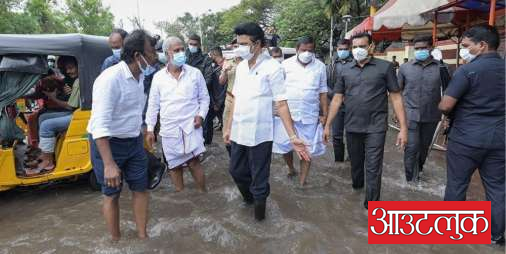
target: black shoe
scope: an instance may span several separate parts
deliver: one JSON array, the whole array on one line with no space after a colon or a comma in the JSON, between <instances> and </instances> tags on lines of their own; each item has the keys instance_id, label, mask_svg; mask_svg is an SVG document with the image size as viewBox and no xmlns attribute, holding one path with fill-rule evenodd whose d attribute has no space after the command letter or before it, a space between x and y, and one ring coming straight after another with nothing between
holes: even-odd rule
<instances>
[{"instance_id":1,"label":"black shoe","mask_svg":"<svg viewBox=\"0 0 506 254\"><path fill-rule=\"evenodd\" d=\"M364 203L364 207L367 211L368 209L368 201L365 201Z\"/></svg>"},{"instance_id":2,"label":"black shoe","mask_svg":"<svg viewBox=\"0 0 506 254\"><path fill-rule=\"evenodd\" d=\"M505 240L504 236L501 236L497 238L496 239L495 241L493 237L491 243L494 244L496 244L500 246L505 246Z\"/></svg>"},{"instance_id":3,"label":"black shoe","mask_svg":"<svg viewBox=\"0 0 506 254\"><path fill-rule=\"evenodd\" d=\"M243 197L244 202L248 205L252 205L254 203L254 199L252 194L249 190L249 187L238 186L238 188L240 192Z\"/></svg>"},{"instance_id":4,"label":"black shoe","mask_svg":"<svg viewBox=\"0 0 506 254\"><path fill-rule=\"evenodd\" d=\"M265 219L266 203L266 201L264 200L255 200L255 218L257 221L261 221Z\"/></svg>"}]
</instances>

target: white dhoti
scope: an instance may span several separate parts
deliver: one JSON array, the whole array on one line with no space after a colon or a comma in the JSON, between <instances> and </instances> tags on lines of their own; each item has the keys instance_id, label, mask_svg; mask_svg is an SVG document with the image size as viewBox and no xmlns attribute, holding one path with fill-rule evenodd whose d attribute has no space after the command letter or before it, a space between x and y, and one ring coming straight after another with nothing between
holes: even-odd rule
<instances>
[{"instance_id":1,"label":"white dhoti","mask_svg":"<svg viewBox=\"0 0 506 254\"><path fill-rule=\"evenodd\" d=\"M304 141L308 146L308 152L313 156L319 156L325 154L325 145L323 142L323 125L319 122L311 124L305 124L300 121L294 121L294 127L298 137ZM274 117L274 122L273 153L281 154L285 154L291 152L293 148L283 124L281 119L278 117Z\"/></svg>"},{"instance_id":2,"label":"white dhoti","mask_svg":"<svg viewBox=\"0 0 506 254\"><path fill-rule=\"evenodd\" d=\"M175 168L181 165L198 156L206 151L204 144L203 133L202 127L201 127L188 133L179 128L179 131L170 131L175 135L169 136L162 136L162 144L163 150L169 169Z\"/></svg>"}]
</instances>

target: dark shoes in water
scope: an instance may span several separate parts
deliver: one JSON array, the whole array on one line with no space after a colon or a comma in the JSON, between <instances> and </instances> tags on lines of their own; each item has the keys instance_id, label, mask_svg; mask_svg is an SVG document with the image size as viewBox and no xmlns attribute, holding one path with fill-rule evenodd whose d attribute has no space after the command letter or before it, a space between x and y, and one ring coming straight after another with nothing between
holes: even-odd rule
<instances>
[{"instance_id":1,"label":"dark shoes in water","mask_svg":"<svg viewBox=\"0 0 506 254\"><path fill-rule=\"evenodd\" d=\"M255 200L254 205L254 212L255 218L257 221L261 221L265 219L266 205L266 201L264 200Z\"/></svg>"}]
</instances>

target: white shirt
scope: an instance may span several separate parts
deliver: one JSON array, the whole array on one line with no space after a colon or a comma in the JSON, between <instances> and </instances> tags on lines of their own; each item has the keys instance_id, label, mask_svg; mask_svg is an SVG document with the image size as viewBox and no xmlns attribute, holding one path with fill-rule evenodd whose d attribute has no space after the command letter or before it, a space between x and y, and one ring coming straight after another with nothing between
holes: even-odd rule
<instances>
[{"instance_id":1,"label":"white shirt","mask_svg":"<svg viewBox=\"0 0 506 254\"><path fill-rule=\"evenodd\" d=\"M92 105L91 116L88 124L87 131L92 135L94 139L105 137L130 138L139 136L141 132L142 118L142 114L145 103L144 86L144 77L141 73L139 80L136 80L125 62L121 62L103 71L94 82L92 96Z\"/></svg>"},{"instance_id":2,"label":"white shirt","mask_svg":"<svg viewBox=\"0 0 506 254\"><path fill-rule=\"evenodd\" d=\"M326 68L324 64L319 60L315 59L310 63L304 67L297 59L296 55L282 62L282 65L285 72L285 78L286 96L292 119L295 121L302 121L303 124L313 124L318 122L320 107L320 94L328 91L327 85Z\"/></svg>"},{"instance_id":3,"label":"white shirt","mask_svg":"<svg viewBox=\"0 0 506 254\"><path fill-rule=\"evenodd\" d=\"M193 133L194 128L194 119L196 115L200 116L204 119L208 113L210 100L205 80L200 70L191 66L184 64L178 81L166 68L159 71L154 75L149 95L146 117L147 131L153 131L157 121L158 112L160 115L160 122L161 124L160 135L164 137L177 137L180 133L180 128L187 134Z\"/></svg>"},{"instance_id":4,"label":"white shirt","mask_svg":"<svg viewBox=\"0 0 506 254\"><path fill-rule=\"evenodd\" d=\"M240 62L236 69L236 75L232 93L235 99L232 122L231 133L231 140L239 144L247 146L255 146L264 142L273 140L273 101L281 101L286 100L284 83L284 73L280 63L269 56L262 53L258 56L255 66L250 70L247 59Z\"/></svg>"}]
</instances>

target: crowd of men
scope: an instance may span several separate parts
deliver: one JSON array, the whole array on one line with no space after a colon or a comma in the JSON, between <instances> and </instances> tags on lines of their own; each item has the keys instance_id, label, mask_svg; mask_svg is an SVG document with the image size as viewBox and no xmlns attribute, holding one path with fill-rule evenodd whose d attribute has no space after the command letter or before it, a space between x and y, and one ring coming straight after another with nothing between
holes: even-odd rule
<instances>
[{"instance_id":1,"label":"crowd of men","mask_svg":"<svg viewBox=\"0 0 506 254\"><path fill-rule=\"evenodd\" d=\"M289 170L288 177L297 176L293 152L300 160L299 183L304 186L310 170L311 159L324 154L327 142L333 142L335 161L345 161L345 153L349 156L353 189L365 189L364 207L368 209L368 201L380 201L383 156L388 125L389 98L400 127L395 143L404 153L405 176L408 182L416 181L422 172L436 127L444 115L451 120L447 157L447 182L444 200L462 201L466 199L466 192L473 172L478 168L485 187L486 197L492 204L492 241L504 245L505 215L505 157L504 153L505 105L505 63L497 52L500 40L496 29L488 26L475 26L464 33L460 55L467 63L457 69L451 81L446 64L432 56L432 37L417 37L414 41L415 59L400 65L374 57L374 44L369 34L358 34L349 39L337 42L336 56L327 66L315 57L315 41L310 36L303 36L296 43L296 55L285 60L279 48L268 49L265 44L265 33L256 23L243 23L234 28L235 38L232 45L235 57L226 60L220 47L213 48L207 55L202 53L200 37L193 35L185 42L171 35L161 45L144 30L136 30L127 35L124 31L116 30L109 36L113 55L104 62L103 71L94 83L92 111L88 129L90 135L92 163L104 196L103 212L113 240L120 239L118 198L124 181L133 193L133 209L139 237L145 239L148 209L147 175L147 157L143 147L145 140L150 147L160 140L164 158L176 191L184 190L183 169L189 168L199 191L206 192L205 175L200 158L212 142L215 117L221 123L223 139L230 157L229 172L245 202L253 207L255 220L265 219L266 201L270 193L269 178L272 153L282 154Z\"/></svg>"}]
</instances>

